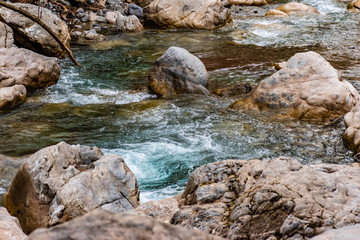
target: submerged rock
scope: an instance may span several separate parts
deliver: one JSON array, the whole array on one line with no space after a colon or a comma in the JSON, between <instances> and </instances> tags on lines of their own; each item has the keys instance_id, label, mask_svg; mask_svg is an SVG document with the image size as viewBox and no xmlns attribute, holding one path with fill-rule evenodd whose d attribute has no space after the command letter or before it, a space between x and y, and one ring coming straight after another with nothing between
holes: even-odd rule
<instances>
[{"instance_id":1,"label":"submerged rock","mask_svg":"<svg viewBox=\"0 0 360 240\"><path fill-rule=\"evenodd\" d=\"M149 87L157 96L167 96L172 94L187 93L195 93L208 95L209 93L207 89L208 85L208 75L205 67L201 60L184 49L177 47L170 47L155 63L155 65L151 68L149 76Z\"/></svg>"},{"instance_id":2,"label":"submerged rock","mask_svg":"<svg viewBox=\"0 0 360 240\"><path fill-rule=\"evenodd\" d=\"M0 239L7 240L26 240L27 236L25 235L21 229L19 222L17 218L10 215L5 208L1 207L0 208Z\"/></svg>"},{"instance_id":3,"label":"submerged rock","mask_svg":"<svg viewBox=\"0 0 360 240\"><path fill-rule=\"evenodd\" d=\"M46 87L55 84L58 80L60 76L60 66L55 58L47 57L41 55L26 49L18 48L2 48L0 51L0 86L4 87L8 87L12 86L16 84L20 85L24 85L28 90L32 90Z\"/></svg>"},{"instance_id":4,"label":"submerged rock","mask_svg":"<svg viewBox=\"0 0 360 240\"><path fill-rule=\"evenodd\" d=\"M24 102L26 98L26 90L25 86L21 85L15 85L13 86L0 88L0 111L3 110L7 110L19 105L20 104Z\"/></svg>"},{"instance_id":5,"label":"submerged rock","mask_svg":"<svg viewBox=\"0 0 360 240\"><path fill-rule=\"evenodd\" d=\"M96 210L84 216L63 224L47 229L38 229L29 236L29 240L58 240L62 239L85 240L102 240L111 239L126 240L130 239L135 240L216 240L224 239L219 237L210 235L199 231L186 229L181 227L155 221L149 218L141 216L136 216L120 214L116 214L102 210Z\"/></svg>"},{"instance_id":6,"label":"submerged rock","mask_svg":"<svg viewBox=\"0 0 360 240\"><path fill-rule=\"evenodd\" d=\"M171 223L179 225L194 228L231 239L300 239L309 238L321 233L327 229L339 228L349 225L360 223L358 215L360 208L360 166L353 166L323 164L306 166L291 158L280 158L272 160L253 160L249 161L235 160L229 160L213 163L197 168L190 176L185 190L180 200L180 210L173 216Z\"/></svg>"},{"instance_id":7,"label":"submerged rock","mask_svg":"<svg viewBox=\"0 0 360 240\"><path fill-rule=\"evenodd\" d=\"M122 159L118 155L104 156L97 147L77 146L69 145L63 142L56 145L45 148L32 155L21 167L14 179L9 190L4 197L4 205L12 215L18 217L25 233L29 233L37 228L51 226L83 215L97 208L101 208L115 212L120 212L131 209L139 204L139 191L137 181L133 174Z\"/></svg>"},{"instance_id":8,"label":"submerged rock","mask_svg":"<svg viewBox=\"0 0 360 240\"><path fill-rule=\"evenodd\" d=\"M0 22L0 48L9 48L13 47L14 42L13 33L12 29L4 23Z\"/></svg>"},{"instance_id":9,"label":"submerged rock","mask_svg":"<svg viewBox=\"0 0 360 240\"><path fill-rule=\"evenodd\" d=\"M247 110L269 110L284 115L299 119L308 120L330 121L334 120L350 111L357 102L359 98L359 94L353 86L346 81L341 79L340 73L318 54L314 52L308 52L304 53L299 53L290 58L283 67L283 68L271 76L260 82L247 98L238 100L229 107L236 110L246 109Z\"/></svg>"},{"instance_id":10,"label":"submerged rock","mask_svg":"<svg viewBox=\"0 0 360 240\"><path fill-rule=\"evenodd\" d=\"M225 7L223 1L219 0L153 0L144 10L144 18L151 21L162 28L174 28L197 29L212 30L225 25L225 24L231 20L231 13L229 9Z\"/></svg>"},{"instance_id":11,"label":"submerged rock","mask_svg":"<svg viewBox=\"0 0 360 240\"><path fill-rule=\"evenodd\" d=\"M17 45L47 56L52 56L60 58L64 58L66 53L59 45L42 27L26 17L18 13L4 7L0 7L0 20L13 29L15 41ZM29 12L35 16L40 18L47 26L51 28L66 45L69 46L70 36L67 25L51 11L45 8L39 8L38 6L30 4L17 3L13 5ZM40 16L37 16L39 12Z\"/></svg>"}]
</instances>

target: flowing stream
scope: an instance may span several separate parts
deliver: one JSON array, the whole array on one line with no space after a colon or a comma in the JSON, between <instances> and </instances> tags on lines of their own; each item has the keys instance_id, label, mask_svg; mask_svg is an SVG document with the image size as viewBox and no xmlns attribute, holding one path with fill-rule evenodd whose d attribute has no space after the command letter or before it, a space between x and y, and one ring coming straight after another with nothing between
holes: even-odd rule
<instances>
[{"instance_id":1,"label":"flowing stream","mask_svg":"<svg viewBox=\"0 0 360 240\"><path fill-rule=\"evenodd\" d=\"M263 159L290 156L305 164L332 163L348 164L354 162L353 155L344 145L342 138L345 127L343 120L331 125L285 120L272 120L264 114L260 115L244 112L236 112L226 109L235 99L226 99L213 96L181 95L166 99L158 99L146 92L148 71L156 60L171 46L183 47L200 58L207 67L212 87L229 85L241 81L255 84L275 72L273 63L287 60L296 53L313 50L319 53L341 72L344 79L349 80L358 90L360 77L360 27L360 15L347 12L345 3L333 0L305 0L300 2L312 5L320 11L321 15L316 16L281 18L270 18L264 17L267 10L279 6L274 4L263 7L233 7L233 23L217 31L151 30L108 37L110 41L93 44L89 46L74 45L71 50L84 68L77 68L68 60L61 60L62 73L58 84L33 95L19 108L0 115L0 154L19 156L32 153L44 147L63 141L72 144L96 145L107 154L117 154L123 157L139 181L142 202L173 196L183 190L189 175L195 168L206 163L228 159ZM8 188L12 180L0 175L0 195Z\"/></svg>"}]
</instances>

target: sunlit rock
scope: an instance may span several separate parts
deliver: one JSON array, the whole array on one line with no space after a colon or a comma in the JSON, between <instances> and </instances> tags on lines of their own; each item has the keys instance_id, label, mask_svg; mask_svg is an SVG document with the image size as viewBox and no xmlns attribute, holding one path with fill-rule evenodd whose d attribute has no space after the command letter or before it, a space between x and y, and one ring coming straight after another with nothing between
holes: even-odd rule
<instances>
[{"instance_id":1,"label":"sunlit rock","mask_svg":"<svg viewBox=\"0 0 360 240\"><path fill-rule=\"evenodd\" d=\"M18 218L25 233L29 233L37 228L52 226L83 215L95 209L100 208L114 212L120 212L131 209L139 204L139 191L137 181L134 175L120 157L116 155L103 156L100 150L96 147L93 148L79 145L73 146L63 142L56 145L45 148L32 155L21 167L14 179L9 190L4 197L4 206L9 210L10 214Z\"/></svg>"},{"instance_id":2,"label":"sunlit rock","mask_svg":"<svg viewBox=\"0 0 360 240\"><path fill-rule=\"evenodd\" d=\"M275 10L269 10L266 14L266 16L284 16L301 15L316 14L320 14L318 11L318 10L311 6L300 3L295 2L291 2L280 6Z\"/></svg>"},{"instance_id":3,"label":"sunlit rock","mask_svg":"<svg viewBox=\"0 0 360 240\"><path fill-rule=\"evenodd\" d=\"M120 214L116 214L102 210L96 210L84 216L63 224L47 229L38 229L29 236L29 240L53 240L68 239L77 240L100 239L135 240L202 240L221 240L222 238L204 233L199 231L193 230L171 225L166 223L157 222L147 217Z\"/></svg>"},{"instance_id":4,"label":"sunlit rock","mask_svg":"<svg viewBox=\"0 0 360 240\"><path fill-rule=\"evenodd\" d=\"M150 21L163 28L174 28L197 29L212 30L225 25L225 24L231 20L231 13L229 9L225 7L223 1L219 0L154 0L144 11L144 16L146 20Z\"/></svg>"},{"instance_id":5,"label":"sunlit rock","mask_svg":"<svg viewBox=\"0 0 360 240\"><path fill-rule=\"evenodd\" d=\"M25 235L21 229L19 222L17 218L10 215L5 208L1 207L0 208L0 239L5 240L26 240L27 236Z\"/></svg>"},{"instance_id":6,"label":"sunlit rock","mask_svg":"<svg viewBox=\"0 0 360 240\"><path fill-rule=\"evenodd\" d=\"M348 82L342 79L339 72L335 69L324 59L318 54L314 52L307 52L305 53L299 53L290 58L282 68L276 73L260 82L247 98L236 101L229 107L235 110L258 110L262 111L266 110L275 113L294 118L306 120L328 121L332 121L349 112L359 99L359 95L355 88Z\"/></svg>"},{"instance_id":7,"label":"sunlit rock","mask_svg":"<svg viewBox=\"0 0 360 240\"><path fill-rule=\"evenodd\" d=\"M15 41L21 46L47 56L52 56L60 58L65 57L66 51L62 49L55 39L39 25L28 18L18 13L4 7L0 7L0 20L13 29ZM17 3L13 5L29 12L35 16L40 18L47 26L51 28L54 33L69 47L70 37L67 25L55 14L45 8L39 8L37 5Z\"/></svg>"},{"instance_id":8,"label":"sunlit rock","mask_svg":"<svg viewBox=\"0 0 360 240\"><path fill-rule=\"evenodd\" d=\"M155 63L155 65L151 68L149 76L149 87L157 96L168 96L173 94L188 93L195 93L208 95L209 93L207 89L208 85L208 75L205 67L201 60L184 49L177 47L170 47Z\"/></svg>"},{"instance_id":9,"label":"sunlit rock","mask_svg":"<svg viewBox=\"0 0 360 240\"><path fill-rule=\"evenodd\" d=\"M359 238L360 236L360 224L356 224L356 225L342 227L342 228L325 231L325 232L313 238L310 239L315 240L355 240Z\"/></svg>"},{"instance_id":10,"label":"sunlit rock","mask_svg":"<svg viewBox=\"0 0 360 240\"><path fill-rule=\"evenodd\" d=\"M185 190L180 200L180 209L173 217L171 223L204 231L231 239L307 239L321 233L327 229L332 229L360 223L358 215L360 208L360 167L328 164L323 164L306 166L291 158L280 158L272 160L253 160L249 161L237 160L229 160L207 164L196 169L190 176Z\"/></svg>"},{"instance_id":11,"label":"sunlit rock","mask_svg":"<svg viewBox=\"0 0 360 240\"><path fill-rule=\"evenodd\" d=\"M360 0L356 0L358 1L354 1L348 4L347 9L351 12L360 12Z\"/></svg>"},{"instance_id":12,"label":"sunlit rock","mask_svg":"<svg viewBox=\"0 0 360 240\"><path fill-rule=\"evenodd\" d=\"M25 86L21 85L15 85L13 86L0 88L0 110L5 110L13 108L24 102L26 98L26 90Z\"/></svg>"}]
</instances>

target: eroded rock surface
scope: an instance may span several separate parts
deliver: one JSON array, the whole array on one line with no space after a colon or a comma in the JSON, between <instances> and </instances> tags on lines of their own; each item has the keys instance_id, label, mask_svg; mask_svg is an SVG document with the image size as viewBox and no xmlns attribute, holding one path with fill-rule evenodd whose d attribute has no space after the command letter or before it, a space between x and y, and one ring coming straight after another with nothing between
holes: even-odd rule
<instances>
[{"instance_id":1,"label":"eroded rock surface","mask_svg":"<svg viewBox=\"0 0 360 240\"><path fill-rule=\"evenodd\" d=\"M130 240L186 240L217 240L224 239L219 237L210 235L199 231L182 228L178 226L174 226L165 223L157 222L150 218L146 217L120 214L116 214L102 210L95 210L87 215L48 229L38 229L29 236L29 240L58 240L62 239L85 240L103 240L107 239Z\"/></svg>"},{"instance_id":2,"label":"eroded rock surface","mask_svg":"<svg viewBox=\"0 0 360 240\"><path fill-rule=\"evenodd\" d=\"M115 212L123 212L139 205L139 191L137 182L135 177L120 157L116 155L104 156L97 147L93 148L79 145L73 146L62 142L56 145L45 148L32 155L20 168L12 183L10 188L4 197L4 205L12 215L18 218L25 233L29 233L40 227L45 227L64 222L73 218L81 216L97 208L101 208Z\"/></svg>"},{"instance_id":3,"label":"eroded rock surface","mask_svg":"<svg viewBox=\"0 0 360 240\"><path fill-rule=\"evenodd\" d=\"M321 233L327 229L340 228L344 226L360 223L359 213L360 209L360 166L352 166L324 164L306 166L291 158L280 158L272 160L253 160L249 161L235 160L228 160L205 165L196 169L191 175L181 199L180 209L173 217L171 223L194 228L231 239L302 239L309 238Z\"/></svg>"},{"instance_id":4,"label":"eroded rock surface","mask_svg":"<svg viewBox=\"0 0 360 240\"><path fill-rule=\"evenodd\" d=\"M10 27L11 27L14 33L15 42L17 45L47 56L52 56L60 58L65 57L66 53L54 39L39 25L18 13L4 7L0 7L0 20L5 23ZM30 4L17 3L13 5L29 12L35 16L38 17L52 29L67 46L69 46L70 37L67 25L51 11L45 8L39 8L38 6Z\"/></svg>"},{"instance_id":5,"label":"eroded rock surface","mask_svg":"<svg viewBox=\"0 0 360 240\"><path fill-rule=\"evenodd\" d=\"M17 218L10 215L5 208L1 207L0 208L0 239L5 240L23 240L27 239L27 237L23 232L21 229L19 222Z\"/></svg>"},{"instance_id":6,"label":"eroded rock surface","mask_svg":"<svg viewBox=\"0 0 360 240\"><path fill-rule=\"evenodd\" d=\"M250 93L249 97L237 101L229 107L236 110L246 109L247 110L266 110L299 119L309 120L330 121L334 120L350 111L359 99L359 95L355 88L348 82L342 79L339 72L335 69L324 59L318 54L314 52L297 53L288 60L281 70L260 82L258 86Z\"/></svg>"},{"instance_id":7,"label":"eroded rock surface","mask_svg":"<svg viewBox=\"0 0 360 240\"><path fill-rule=\"evenodd\" d=\"M13 33L11 28L5 24L1 22L0 23L0 48L10 48L12 47L14 42Z\"/></svg>"},{"instance_id":8,"label":"eroded rock surface","mask_svg":"<svg viewBox=\"0 0 360 240\"><path fill-rule=\"evenodd\" d=\"M164 55L157 60L152 68L151 68L149 76L149 87L157 96L167 96L172 94L187 93L209 94L207 89L208 85L208 75L205 67L201 60L184 49L177 47L170 47L164 54Z\"/></svg>"},{"instance_id":9,"label":"eroded rock surface","mask_svg":"<svg viewBox=\"0 0 360 240\"><path fill-rule=\"evenodd\" d=\"M176 28L197 29L212 30L225 25L231 18L231 13L229 9L225 7L223 1L219 0L153 0L144 10L144 15L145 19L149 20L161 27L166 28Z\"/></svg>"},{"instance_id":10,"label":"eroded rock surface","mask_svg":"<svg viewBox=\"0 0 360 240\"><path fill-rule=\"evenodd\" d=\"M24 102L26 98L26 90L25 86L21 85L15 85L13 86L0 88L0 111L3 110L7 110L19 105L20 104Z\"/></svg>"},{"instance_id":11,"label":"eroded rock surface","mask_svg":"<svg viewBox=\"0 0 360 240\"><path fill-rule=\"evenodd\" d=\"M55 58L47 57L41 55L26 49L20 48L0 48L0 87L8 87L12 86L16 84L20 85L24 85L28 90L32 90L46 87L55 84L58 80L60 76L60 66Z\"/></svg>"},{"instance_id":12,"label":"eroded rock surface","mask_svg":"<svg viewBox=\"0 0 360 240\"><path fill-rule=\"evenodd\" d=\"M343 227L339 229L328 230L321 234L311 239L314 240L354 240L359 239L360 235L360 224L355 224L357 225L347 226Z\"/></svg>"}]
</instances>

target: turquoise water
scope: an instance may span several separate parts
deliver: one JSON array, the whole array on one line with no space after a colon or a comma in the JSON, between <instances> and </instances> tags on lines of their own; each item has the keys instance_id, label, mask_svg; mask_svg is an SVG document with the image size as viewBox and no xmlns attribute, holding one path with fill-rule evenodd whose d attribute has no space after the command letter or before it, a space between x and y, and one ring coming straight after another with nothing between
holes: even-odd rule
<instances>
[{"instance_id":1,"label":"turquoise water","mask_svg":"<svg viewBox=\"0 0 360 240\"><path fill-rule=\"evenodd\" d=\"M317 51L342 72L342 76L357 87L359 78L360 54L357 48L359 44L359 15L347 13L345 4L335 1L303 1L315 5L323 15L318 16L277 19L263 17L265 11L278 5L271 5L261 8L254 8L258 13L248 10L250 16L242 16L242 10L235 14L233 24L214 32L174 30L170 31L150 30L135 34L121 34L110 37L108 42L86 46L76 45L72 46L74 54L83 67L76 67L68 60L61 60L62 74L58 84L35 94L16 110L0 115L0 154L16 156L32 153L44 147L63 141L73 144L97 145L106 153L115 153L123 157L138 179L141 191L141 201L166 198L182 191L189 175L195 168L206 163L228 159L261 159L288 156L295 158L306 164L325 162L330 163L353 163L352 153L343 144L342 135L345 127L342 121L330 126L311 123L285 120L273 120L265 115L231 111L225 108L235 100L211 96L181 95L166 99L157 99L146 91L148 71L155 61L171 46L184 47L202 60L208 69L212 88L229 85L239 81L244 81L254 84L275 72L273 63L286 60L296 53L310 50ZM11 180L0 177L0 193L9 186Z\"/></svg>"}]
</instances>

